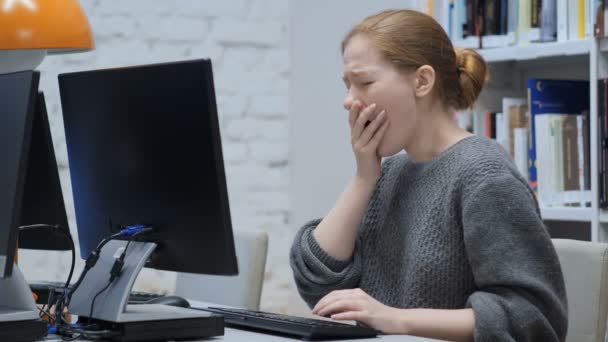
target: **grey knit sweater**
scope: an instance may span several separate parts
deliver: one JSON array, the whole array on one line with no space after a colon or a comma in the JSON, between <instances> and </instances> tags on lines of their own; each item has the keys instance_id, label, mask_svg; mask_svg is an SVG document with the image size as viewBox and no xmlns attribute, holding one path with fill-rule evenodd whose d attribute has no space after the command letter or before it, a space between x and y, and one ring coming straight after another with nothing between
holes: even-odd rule
<instances>
[{"instance_id":1,"label":"grey knit sweater","mask_svg":"<svg viewBox=\"0 0 608 342\"><path fill-rule=\"evenodd\" d=\"M564 282L557 256L540 216L534 195L501 146L486 138L471 136L458 142L429 162L416 163L403 154L388 158L383 163L382 172L360 226L353 256L348 260L337 260L324 251L311 233L320 220L311 221L298 232L290 252L290 261L299 293L311 307L326 294L337 289L360 288L379 301L391 307L448 309L473 308L475 316L475 341L564 341L567 329L567 305Z\"/></svg>"}]
</instances>

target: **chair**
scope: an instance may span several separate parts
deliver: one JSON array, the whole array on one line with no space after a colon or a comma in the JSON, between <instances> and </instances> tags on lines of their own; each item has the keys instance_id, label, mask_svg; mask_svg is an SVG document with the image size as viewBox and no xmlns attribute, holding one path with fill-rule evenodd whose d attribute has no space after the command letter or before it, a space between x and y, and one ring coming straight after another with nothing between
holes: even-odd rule
<instances>
[{"instance_id":1,"label":"chair","mask_svg":"<svg viewBox=\"0 0 608 342\"><path fill-rule=\"evenodd\" d=\"M265 232L257 231L234 231L234 238L239 272L238 276L219 276L178 273L177 277L175 294L189 299L258 311L265 270L268 242L268 236Z\"/></svg>"},{"instance_id":2,"label":"chair","mask_svg":"<svg viewBox=\"0 0 608 342\"><path fill-rule=\"evenodd\" d=\"M552 239L559 258L565 281L568 303L568 332L566 342L605 342L608 305L608 244L596 243L564 239Z\"/></svg>"}]
</instances>

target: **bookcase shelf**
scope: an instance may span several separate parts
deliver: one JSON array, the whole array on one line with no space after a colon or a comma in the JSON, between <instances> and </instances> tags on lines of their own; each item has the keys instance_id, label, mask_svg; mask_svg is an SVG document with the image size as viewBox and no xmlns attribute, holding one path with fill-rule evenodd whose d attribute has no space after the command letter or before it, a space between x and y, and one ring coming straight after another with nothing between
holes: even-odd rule
<instances>
[{"instance_id":1,"label":"bookcase shelf","mask_svg":"<svg viewBox=\"0 0 608 342\"><path fill-rule=\"evenodd\" d=\"M598 153L599 149L598 124L598 94L597 87L593 86L600 79L608 77L608 38L590 38L583 40L576 40L563 42L537 43L521 46L482 49L478 51L491 66L491 80L481 93L473 112L502 112L502 99L508 97L525 98L527 95L525 91L527 79L531 78L589 80L591 84L589 99L590 147L591 207L586 208L576 207L540 207L542 220L572 223L573 227L588 227L592 241L608 241L608 210L599 209L599 172ZM577 223L586 223L581 226Z\"/></svg>"},{"instance_id":2,"label":"bookcase shelf","mask_svg":"<svg viewBox=\"0 0 608 342\"><path fill-rule=\"evenodd\" d=\"M573 40L573 41L542 43L533 43L523 46L514 46L502 48L491 48L478 50L487 62L494 63L503 62L532 60L546 58L552 58L562 56L572 56L589 54L590 48L590 40ZM608 41L605 41L606 50L608 52Z\"/></svg>"},{"instance_id":3,"label":"bookcase shelf","mask_svg":"<svg viewBox=\"0 0 608 342\"><path fill-rule=\"evenodd\" d=\"M570 221L587 222L591 222L593 218L593 210L590 208L562 207L550 208L545 208L541 207L541 217L545 220ZM608 223L608 212L606 212L606 218Z\"/></svg>"},{"instance_id":4,"label":"bookcase shelf","mask_svg":"<svg viewBox=\"0 0 608 342\"><path fill-rule=\"evenodd\" d=\"M600 38L602 39L598 39L598 43L599 51L604 53L607 52L608 52L608 38Z\"/></svg>"},{"instance_id":5,"label":"bookcase shelf","mask_svg":"<svg viewBox=\"0 0 608 342\"><path fill-rule=\"evenodd\" d=\"M600 210L599 213L599 219L600 223L604 223L604 224L608 223L608 210Z\"/></svg>"}]
</instances>

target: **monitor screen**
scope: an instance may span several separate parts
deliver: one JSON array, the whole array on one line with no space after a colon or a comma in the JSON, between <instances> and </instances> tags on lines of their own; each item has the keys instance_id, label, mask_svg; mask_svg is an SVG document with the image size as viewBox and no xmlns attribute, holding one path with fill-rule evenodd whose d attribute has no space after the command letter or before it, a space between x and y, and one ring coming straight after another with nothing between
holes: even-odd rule
<instances>
[{"instance_id":1,"label":"monitor screen","mask_svg":"<svg viewBox=\"0 0 608 342\"><path fill-rule=\"evenodd\" d=\"M33 119L30 146L27 155L27 166L19 225L22 226L39 224L57 226L69 234L68 222L54 150L45 103L44 95L40 92L37 97ZM19 236L19 248L45 250L70 250L71 246L66 237L52 228L40 227L34 230L20 231Z\"/></svg>"},{"instance_id":2,"label":"monitor screen","mask_svg":"<svg viewBox=\"0 0 608 342\"><path fill-rule=\"evenodd\" d=\"M21 214L23 187L27 165L27 152L29 148L30 135L35 102L38 90L39 76L38 72L27 71L16 73L0 75L0 157L1 161L0 174L0 277L11 276L17 242L19 221Z\"/></svg>"},{"instance_id":3,"label":"monitor screen","mask_svg":"<svg viewBox=\"0 0 608 342\"><path fill-rule=\"evenodd\" d=\"M209 60L189 61L61 74L59 78L60 91L81 255L84 259L101 239L128 225L143 224L155 227L155 232L146 236L145 240L158 243L158 247L146 266L164 270L210 274L236 274L237 270L211 65Z\"/></svg>"}]
</instances>

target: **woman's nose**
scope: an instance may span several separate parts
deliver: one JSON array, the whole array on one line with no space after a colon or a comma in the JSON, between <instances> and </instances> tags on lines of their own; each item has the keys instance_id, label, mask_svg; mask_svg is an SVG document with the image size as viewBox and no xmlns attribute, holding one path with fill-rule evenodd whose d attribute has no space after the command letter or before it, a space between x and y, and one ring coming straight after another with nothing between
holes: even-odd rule
<instances>
[{"instance_id":1,"label":"woman's nose","mask_svg":"<svg viewBox=\"0 0 608 342\"><path fill-rule=\"evenodd\" d=\"M343 104L344 108L349 112L353 104L354 100L354 99L349 93L344 100Z\"/></svg>"}]
</instances>

